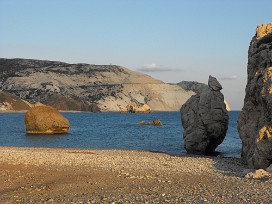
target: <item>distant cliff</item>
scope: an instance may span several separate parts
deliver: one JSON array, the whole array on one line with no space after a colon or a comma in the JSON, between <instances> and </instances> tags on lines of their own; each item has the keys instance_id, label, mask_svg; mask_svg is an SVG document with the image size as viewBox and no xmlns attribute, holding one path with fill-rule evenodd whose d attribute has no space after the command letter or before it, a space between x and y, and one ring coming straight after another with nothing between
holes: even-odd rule
<instances>
[{"instance_id":1,"label":"distant cliff","mask_svg":"<svg viewBox=\"0 0 272 204\"><path fill-rule=\"evenodd\" d=\"M141 104L148 104L153 111L175 111L179 110L181 106L190 96L194 94L192 91L187 91L176 85L166 84L149 76L130 70L124 67L113 65L74 64L53 61L24 59L8 59L0 58L0 83L1 91L7 92L16 96L19 98L31 103L39 102L53 106L61 110L98 111L126 111L126 107L131 101L135 101Z\"/></svg>"},{"instance_id":2,"label":"distant cliff","mask_svg":"<svg viewBox=\"0 0 272 204\"><path fill-rule=\"evenodd\" d=\"M200 93L201 89L202 89L208 86L208 85L194 81L182 81L181 83L180 81L177 85L181 87L185 90L190 91L192 91L196 93ZM231 110L229 105L227 101L225 99L224 101L226 106L226 110L229 111Z\"/></svg>"}]
</instances>

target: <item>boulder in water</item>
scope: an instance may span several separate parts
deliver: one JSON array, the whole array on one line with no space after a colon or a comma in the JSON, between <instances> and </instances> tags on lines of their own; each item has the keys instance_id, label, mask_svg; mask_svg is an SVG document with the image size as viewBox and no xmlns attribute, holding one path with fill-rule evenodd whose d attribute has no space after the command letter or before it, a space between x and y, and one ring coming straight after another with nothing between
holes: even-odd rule
<instances>
[{"instance_id":1,"label":"boulder in water","mask_svg":"<svg viewBox=\"0 0 272 204\"><path fill-rule=\"evenodd\" d=\"M151 109L149 105L145 104L137 104L136 102L132 101L127 105L127 111L130 113L150 113L151 111Z\"/></svg>"},{"instance_id":2,"label":"boulder in water","mask_svg":"<svg viewBox=\"0 0 272 204\"><path fill-rule=\"evenodd\" d=\"M28 134L58 134L67 133L68 130L70 126L68 119L61 115L58 110L52 107L48 106L38 106L31 109L27 112L25 116L26 132Z\"/></svg>"}]
</instances>

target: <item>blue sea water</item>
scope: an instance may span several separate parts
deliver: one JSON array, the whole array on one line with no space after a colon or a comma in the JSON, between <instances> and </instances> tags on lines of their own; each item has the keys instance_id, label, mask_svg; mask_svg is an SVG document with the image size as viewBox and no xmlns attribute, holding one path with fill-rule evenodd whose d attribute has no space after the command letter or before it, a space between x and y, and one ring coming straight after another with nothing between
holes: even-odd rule
<instances>
[{"instance_id":1,"label":"blue sea water","mask_svg":"<svg viewBox=\"0 0 272 204\"><path fill-rule=\"evenodd\" d=\"M183 129L181 123L180 114L177 112L156 112L148 114L135 114L113 113L94 113L83 112L79 113L62 113L69 119L71 126L68 134L54 135L25 135L24 113L8 113L0 114L0 146L22 146L26 147L79 148L114 149L133 149L163 152L171 154L185 154L186 152L183 146ZM223 153L226 157L240 157L241 147L241 142L238 135L237 128L237 121L240 111L229 111L230 118L228 131L225 140L216 150ZM151 121L155 119L159 119L163 122L164 126L144 126L139 124L140 121Z\"/></svg>"}]
</instances>

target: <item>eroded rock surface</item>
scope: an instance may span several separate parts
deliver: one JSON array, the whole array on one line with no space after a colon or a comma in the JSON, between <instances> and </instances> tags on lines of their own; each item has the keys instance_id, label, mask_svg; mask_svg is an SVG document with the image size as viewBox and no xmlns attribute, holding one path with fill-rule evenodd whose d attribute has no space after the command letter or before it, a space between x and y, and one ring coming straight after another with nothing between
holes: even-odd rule
<instances>
[{"instance_id":1,"label":"eroded rock surface","mask_svg":"<svg viewBox=\"0 0 272 204\"><path fill-rule=\"evenodd\" d=\"M263 24L258 26L256 29L256 39L259 39L265 36L270 33L272 33L272 22L268 24Z\"/></svg>"},{"instance_id":2,"label":"eroded rock surface","mask_svg":"<svg viewBox=\"0 0 272 204\"><path fill-rule=\"evenodd\" d=\"M149 105L145 104L140 104L133 101L131 101L127 106L127 111L131 113L150 113L151 111L151 109Z\"/></svg>"},{"instance_id":3,"label":"eroded rock surface","mask_svg":"<svg viewBox=\"0 0 272 204\"><path fill-rule=\"evenodd\" d=\"M25 116L26 132L28 134L59 134L66 133L68 130L70 126L68 119L61 115L58 110L52 107L48 106L37 106L28 111Z\"/></svg>"},{"instance_id":4,"label":"eroded rock surface","mask_svg":"<svg viewBox=\"0 0 272 204\"><path fill-rule=\"evenodd\" d=\"M208 85L206 85L206 84L194 81L182 81L177 84L177 85L183 88L184 90L191 91L195 92L196 94L201 92L202 89L206 87L208 87ZM229 111L231 110L229 105L227 101L225 99L224 102L226 104L226 108L228 112Z\"/></svg>"},{"instance_id":5,"label":"eroded rock surface","mask_svg":"<svg viewBox=\"0 0 272 204\"><path fill-rule=\"evenodd\" d=\"M259 168L267 168L272 162L272 23L268 24L263 24L257 27L255 36L252 39L248 53L248 63L247 70L248 76L246 90L246 94L243 108L238 120L238 129L242 143L242 157L250 167Z\"/></svg>"},{"instance_id":6,"label":"eroded rock surface","mask_svg":"<svg viewBox=\"0 0 272 204\"><path fill-rule=\"evenodd\" d=\"M225 137L228 126L228 122L229 118L224 101L224 96L220 91L222 87L215 77L210 76L209 79L208 86L203 87L202 91L193 96L182 106L180 111L181 115L182 123L184 130L183 137L184 135L184 147L188 153L199 154L209 154L213 153L218 145L222 143Z\"/></svg>"}]
</instances>

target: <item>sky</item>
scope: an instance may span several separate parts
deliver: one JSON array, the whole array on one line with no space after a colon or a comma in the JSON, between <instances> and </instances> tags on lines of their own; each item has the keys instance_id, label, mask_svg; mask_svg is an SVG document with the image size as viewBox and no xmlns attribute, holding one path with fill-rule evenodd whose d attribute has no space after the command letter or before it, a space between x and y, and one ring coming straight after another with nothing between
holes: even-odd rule
<instances>
[{"instance_id":1,"label":"sky","mask_svg":"<svg viewBox=\"0 0 272 204\"><path fill-rule=\"evenodd\" d=\"M240 110L243 104L247 75L247 53L250 42L255 33L256 25L272 22L271 10L272 6L272 0L137 0L13 0L0 0L0 58L23 58L53 60L71 63L112 64L124 66L130 69L144 73L168 83L176 83L182 81L195 81L207 83L209 75L216 77L223 87L222 91L232 110Z\"/></svg>"}]
</instances>

